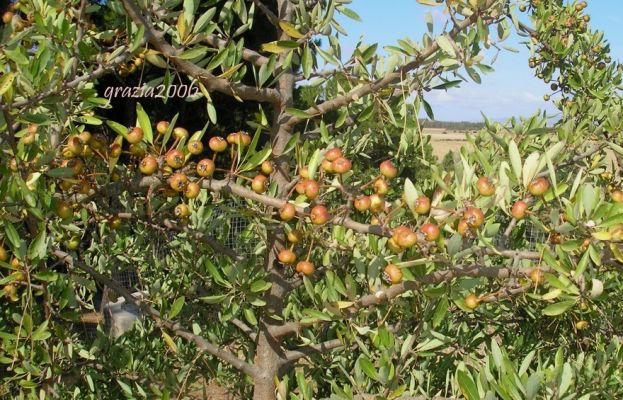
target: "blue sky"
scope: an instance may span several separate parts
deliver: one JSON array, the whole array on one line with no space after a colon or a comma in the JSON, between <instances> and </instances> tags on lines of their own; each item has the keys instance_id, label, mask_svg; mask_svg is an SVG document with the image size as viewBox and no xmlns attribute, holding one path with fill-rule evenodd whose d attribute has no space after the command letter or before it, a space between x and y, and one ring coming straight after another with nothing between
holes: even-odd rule
<instances>
[{"instance_id":1,"label":"blue sky","mask_svg":"<svg viewBox=\"0 0 623 400\"><path fill-rule=\"evenodd\" d=\"M482 84L465 83L459 88L454 88L447 91L435 91L427 93L426 98L432 106L437 120L468 121L482 121L481 111L491 119L502 120L512 116L529 115L538 109L554 112L554 106L543 101L543 95L549 92L549 87L535 77L527 62L530 53L514 34L504 43L519 50L521 53L502 52L493 66L496 72L482 76ZM362 23L343 17L339 20L348 33L348 37L342 37L342 55L347 58L352 52L358 40L362 36L365 43L379 43L379 47L390 44L395 44L397 39L409 37L419 42L425 30L425 14L432 11L435 22L436 34L442 27L441 8L421 5L415 0L354 0L349 6L361 16ZM611 52L614 60L623 60L623 0L588 0L587 12L591 15L591 29L603 31L611 44Z\"/></svg>"}]
</instances>

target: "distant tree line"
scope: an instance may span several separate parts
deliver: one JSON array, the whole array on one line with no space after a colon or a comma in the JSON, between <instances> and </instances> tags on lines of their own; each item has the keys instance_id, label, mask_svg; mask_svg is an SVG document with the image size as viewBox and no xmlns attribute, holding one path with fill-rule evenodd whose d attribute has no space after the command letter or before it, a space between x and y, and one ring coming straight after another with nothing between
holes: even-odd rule
<instances>
[{"instance_id":1,"label":"distant tree line","mask_svg":"<svg viewBox=\"0 0 623 400\"><path fill-rule=\"evenodd\" d=\"M421 120L420 122L423 128L433 128L449 130L460 131L470 131L479 130L484 127L484 122L453 121L447 121L425 120Z\"/></svg>"}]
</instances>

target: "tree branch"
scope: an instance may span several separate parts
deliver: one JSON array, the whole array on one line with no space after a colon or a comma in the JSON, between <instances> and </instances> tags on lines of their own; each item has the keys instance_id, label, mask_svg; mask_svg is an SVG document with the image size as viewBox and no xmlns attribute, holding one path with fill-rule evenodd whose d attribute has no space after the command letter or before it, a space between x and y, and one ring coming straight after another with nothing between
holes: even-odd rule
<instances>
[{"instance_id":1,"label":"tree branch","mask_svg":"<svg viewBox=\"0 0 623 400\"><path fill-rule=\"evenodd\" d=\"M279 24L279 18L265 5L259 0L253 0L253 2L267 18L272 25L279 29L280 29Z\"/></svg>"},{"instance_id":2,"label":"tree branch","mask_svg":"<svg viewBox=\"0 0 623 400\"><path fill-rule=\"evenodd\" d=\"M317 344L306 346L299 349L288 351L285 355L287 362L293 362L310 354L316 353L320 353L337 348L345 346L341 339L333 339Z\"/></svg>"},{"instance_id":3,"label":"tree branch","mask_svg":"<svg viewBox=\"0 0 623 400\"><path fill-rule=\"evenodd\" d=\"M223 349L199 336L181 328L180 324L163 318L158 311L142 300L133 296L131 292L117 282L95 270L81 261L75 259L68 254L60 250L56 250L52 252L58 259L69 267L76 267L85 272L99 282L113 289L119 294L128 302L137 306L155 322L158 326L166 328L174 334L187 340L195 344L199 349L208 353L218 358L242 372L252 377L258 376L258 372L256 368L247 362L239 358L228 350Z\"/></svg>"},{"instance_id":4,"label":"tree branch","mask_svg":"<svg viewBox=\"0 0 623 400\"><path fill-rule=\"evenodd\" d=\"M437 41L432 41L429 45L420 52L414 60L404 65L396 71L388 74L384 77L380 78L373 82L352 90L346 94L311 107L304 111L307 113L316 116L322 115L335 110L369 94L376 92L399 80L409 72L419 67L430 57L440 49ZM456 38L459 33L475 23L480 13L474 13L473 15L461 21L452 29L448 35L452 39ZM291 116L285 124L291 127L302 121L302 118ZM496 1L493 0L489 0L482 10L490 8Z\"/></svg>"},{"instance_id":5,"label":"tree branch","mask_svg":"<svg viewBox=\"0 0 623 400\"><path fill-rule=\"evenodd\" d=\"M229 95L238 99L264 102L277 103L281 101L281 96L277 90L269 88L258 88L238 83L233 83L226 79L216 77L206 70L189 61L180 58L181 51L172 47L170 44L165 41L163 33L156 31L153 25L142 14L140 10L133 0L123 0L123 6L136 25L145 27L145 36L150 43L164 56L173 62L181 72L198 80L203 84L208 91L215 91Z\"/></svg>"}]
</instances>

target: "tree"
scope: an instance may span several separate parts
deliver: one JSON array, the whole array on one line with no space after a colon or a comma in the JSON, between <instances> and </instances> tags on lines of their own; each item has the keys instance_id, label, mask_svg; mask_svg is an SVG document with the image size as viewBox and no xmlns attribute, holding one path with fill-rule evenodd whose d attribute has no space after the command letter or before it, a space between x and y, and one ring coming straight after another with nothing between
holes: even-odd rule
<instances>
[{"instance_id":1,"label":"tree","mask_svg":"<svg viewBox=\"0 0 623 400\"><path fill-rule=\"evenodd\" d=\"M3 17L0 89L2 97L2 217L0 339L1 394L19 398L200 398L199 388L214 380L242 398L262 399L463 397L468 398L589 398L621 395L621 282L623 222L620 72L601 33L591 31L585 2L531 1L529 5L503 0L419 1L448 12L449 22L439 31L428 20L428 33L418 42L404 39L380 56L375 45L360 44L345 62L340 51L336 14L359 18L346 1L186 0L182 2L111 1L104 3L39 1L15 3ZM418 116L422 110L434 118L425 92L449 89L492 70L483 57L513 33L524 37L535 53L528 61L538 77L550 83L561 116L552 126L542 114L501 124L485 121L485 128L470 138L472 151L462 150L448 171L426 157ZM198 112L165 120L157 102L136 102L133 127L103 96L96 82L114 73L131 74L141 69L166 93L179 93L173 82L193 82L187 108ZM114 338L101 323L94 341L79 334L86 311L110 321L110 314L100 312L118 298L139 308L142 324ZM238 132L220 133L217 96L229 96L251 111ZM257 20L274 27L275 41L252 45ZM135 271L140 284L125 285L115 277L127 270ZM414 165L427 165L427 175L408 169ZM192 134L182 127L202 127Z\"/></svg>"}]
</instances>

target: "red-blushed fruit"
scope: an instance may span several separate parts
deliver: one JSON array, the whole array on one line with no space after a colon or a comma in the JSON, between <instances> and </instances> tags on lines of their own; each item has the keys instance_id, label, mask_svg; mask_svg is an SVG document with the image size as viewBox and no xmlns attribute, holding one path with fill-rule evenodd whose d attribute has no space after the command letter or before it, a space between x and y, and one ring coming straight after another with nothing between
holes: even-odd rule
<instances>
[{"instance_id":1,"label":"red-blushed fruit","mask_svg":"<svg viewBox=\"0 0 623 400\"><path fill-rule=\"evenodd\" d=\"M286 222L292 220L296 215L296 208L293 204L289 203L285 203L281 208L279 211L279 215L281 220Z\"/></svg>"},{"instance_id":2,"label":"red-blushed fruit","mask_svg":"<svg viewBox=\"0 0 623 400\"><path fill-rule=\"evenodd\" d=\"M202 160L198 162L196 169L197 174L202 177L211 177L213 174L215 170L215 163L210 159L202 159Z\"/></svg>"},{"instance_id":3,"label":"red-blushed fruit","mask_svg":"<svg viewBox=\"0 0 623 400\"><path fill-rule=\"evenodd\" d=\"M273 165L269 160L265 160L261 165L261 171L263 174L268 176L269 175L273 173L274 169Z\"/></svg>"},{"instance_id":4,"label":"red-blushed fruit","mask_svg":"<svg viewBox=\"0 0 623 400\"><path fill-rule=\"evenodd\" d=\"M183 203L179 203L174 209L174 215L178 218L184 219L189 217L190 215L190 210L187 204Z\"/></svg>"},{"instance_id":5,"label":"red-blushed fruit","mask_svg":"<svg viewBox=\"0 0 623 400\"><path fill-rule=\"evenodd\" d=\"M531 195L536 196L540 196L544 194L549 188L550 185L548 180L544 177L540 177L536 179L529 183L528 187L528 191Z\"/></svg>"},{"instance_id":6,"label":"red-blushed fruit","mask_svg":"<svg viewBox=\"0 0 623 400\"><path fill-rule=\"evenodd\" d=\"M440 230L439 228L436 224L430 223L426 223L420 227L420 230L424 235L426 241L431 242L436 241L440 234Z\"/></svg>"},{"instance_id":7,"label":"red-blushed fruit","mask_svg":"<svg viewBox=\"0 0 623 400\"><path fill-rule=\"evenodd\" d=\"M387 243L387 246L392 252L397 254L402 252L404 249L398 245L398 244L394 238L393 237L389 239Z\"/></svg>"},{"instance_id":8,"label":"red-blushed fruit","mask_svg":"<svg viewBox=\"0 0 623 400\"><path fill-rule=\"evenodd\" d=\"M142 159L142 160L139 165L139 169L142 174L147 175L151 175L156 172L156 171L158 167L158 163L155 157L149 155Z\"/></svg>"},{"instance_id":9,"label":"red-blushed fruit","mask_svg":"<svg viewBox=\"0 0 623 400\"><path fill-rule=\"evenodd\" d=\"M379 193L375 193L369 196L370 202L370 210L375 213L377 213L382 212L385 208L385 201L382 195L378 194Z\"/></svg>"},{"instance_id":10,"label":"red-blushed fruit","mask_svg":"<svg viewBox=\"0 0 623 400\"><path fill-rule=\"evenodd\" d=\"M326 207L322 205L316 205L311 209L310 216L311 222L316 225L322 225L328 222L330 216L328 211Z\"/></svg>"},{"instance_id":11,"label":"red-blushed fruit","mask_svg":"<svg viewBox=\"0 0 623 400\"><path fill-rule=\"evenodd\" d=\"M610 194L612 201L613 201L617 203L622 203L623 201L623 191L619 190L613 190Z\"/></svg>"},{"instance_id":12,"label":"red-blushed fruit","mask_svg":"<svg viewBox=\"0 0 623 400\"><path fill-rule=\"evenodd\" d=\"M131 155L138 158L144 157L146 153L146 150L142 143L137 143L139 144L130 144L130 145L128 150Z\"/></svg>"},{"instance_id":13,"label":"red-blushed fruit","mask_svg":"<svg viewBox=\"0 0 623 400\"><path fill-rule=\"evenodd\" d=\"M321 166L324 171L328 173L334 173L333 166L332 162L326 159L323 159L321 163Z\"/></svg>"},{"instance_id":14,"label":"red-blushed fruit","mask_svg":"<svg viewBox=\"0 0 623 400\"><path fill-rule=\"evenodd\" d=\"M489 178L485 176L481 177L477 180L476 187L480 195L487 197L492 196L495 192L495 185L491 182Z\"/></svg>"},{"instance_id":15,"label":"red-blushed fruit","mask_svg":"<svg viewBox=\"0 0 623 400\"><path fill-rule=\"evenodd\" d=\"M413 207L413 208L416 213L420 215L424 215L429 213L431 207L431 203L429 198L426 196L422 195L416 199L415 203Z\"/></svg>"},{"instance_id":16,"label":"red-blushed fruit","mask_svg":"<svg viewBox=\"0 0 623 400\"><path fill-rule=\"evenodd\" d=\"M286 249L282 249L278 254L278 259L282 264L286 265L290 265L294 264L296 260L296 256L294 252L292 250Z\"/></svg>"},{"instance_id":17,"label":"red-blushed fruit","mask_svg":"<svg viewBox=\"0 0 623 400\"><path fill-rule=\"evenodd\" d=\"M397 168L396 168L390 160L386 160L381 163L379 167L380 171L381 174L385 177L389 179L395 178L397 176L398 172Z\"/></svg>"},{"instance_id":18,"label":"red-blushed fruit","mask_svg":"<svg viewBox=\"0 0 623 400\"><path fill-rule=\"evenodd\" d=\"M303 274L307 276L311 276L315 272L315 268L313 264L311 262L307 261L300 261L296 266L296 271Z\"/></svg>"},{"instance_id":19,"label":"red-blushed fruit","mask_svg":"<svg viewBox=\"0 0 623 400\"><path fill-rule=\"evenodd\" d=\"M466 220L464 219L462 219L458 222L457 227L457 231L462 237L466 237L470 231L470 228Z\"/></svg>"},{"instance_id":20,"label":"red-blushed fruit","mask_svg":"<svg viewBox=\"0 0 623 400\"><path fill-rule=\"evenodd\" d=\"M319 194L320 188L318 184L315 180L309 179L308 179L303 182L304 186L304 193L305 195L309 200L313 200L317 198Z\"/></svg>"},{"instance_id":21,"label":"red-blushed fruit","mask_svg":"<svg viewBox=\"0 0 623 400\"><path fill-rule=\"evenodd\" d=\"M187 148L190 154L197 155L202 153L204 149L204 147L201 141L197 140L192 140L187 144Z\"/></svg>"},{"instance_id":22,"label":"red-blushed fruit","mask_svg":"<svg viewBox=\"0 0 623 400\"><path fill-rule=\"evenodd\" d=\"M323 158L329 161L332 162L343 155L341 149L337 148L332 148L328 150L327 150Z\"/></svg>"},{"instance_id":23,"label":"red-blushed fruit","mask_svg":"<svg viewBox=\"0 0 623 400\"><path fill-rule=\"evenodd\" d=\"M468 207L465 211L463 215L463 219L467 222L470 227L474 228L478 228L483 224L484 220L484 213L478 208L472 207Z\"/></svg>"},{"instance_id":24,"label":"red-blushed fruit","mask_svg":"<svg viewBox=\"0 0 623 400\"><path fill-rule=\"evenodd\" d=\"M29 145L35 142L36 138L36 133L31 132L27 132L24 136L21 137L20 141L25 145Z\"/></svg>"},{"instance_id":25,"label":"red-blushed fruit","mask_svg":"<svg viewBox=\"0 0 623 400\"><path fill-rule=\"evenodd\" d=\"M174 190L177 192L181 192L185 190L186 186L188 183L188 179L186 175L182 173L174 173L169 179L169 186Z\"/></svg>"},{"instance_id":26,"label":"red-blushed fruit","mask_svg":"<svg viewBox=\"0 0 623 400\"><path fill-rule=\"evenodd\" d=\"M229 144L233 145L237 145L241 142L240 133L238 132L233 132L229 134L228 134L226 139Z\"/></svg>"},{"instance_id":27,"label":"red-blushed fruit","mask_svg":"<svg viewBox=\"0 0 623 400\"><path fill-rule=\"evenodd\" d=\"M545 277L543 271L539 268L535 268L530 272L529 277L532 282L537 285L541 284L545 281Z\"/></svg>"},{"instance_id":28,"label":"red-blushed fruit","mask_svg":"<svg viewBox=\"0 0 623 400\"><path fill-rule=\"evenodd\" d=\"M13 257L10 262L9 264L11 269L16 270L21 269L21 263L19 259L15 257Z\"/></svg>"},{"instance_id":29,"label":"red-blushed fruit","mask_svg":"<svg viewBox=\"0 0 623 400\"><path fill-rule=\"evenodd\" d=\"M297 194L301 195L305 193L305 180L301 181L299 181L295 186L295 190L297 193Z\"/></svg>"},{"instance_id":30,"label":"red-blushed fruit","mask_svg":"<svg viewBox=\"0 0 623 400\"><path fill-rule=\"evenodd\" d=\"M67 219L73 216L73 210L69 204L66 202L61 200L57 202L55 209L56 214L62 219Z\"/></svg>"},{"instance_id":31,"label":"red-blushed fruit","mask_svg":"<svg viewBox=\"0 0 623 400\"><path fill-rule=\"evenodd\" d=\"M368 210L370 208L371 202L370 198L367 196L363 195L356 198L355 199L353 204L356 210L360 212L364 212Z\"/></svg>"},{"instance_id":32,"label":"red-blushed fruit","mask_svg":"<svg viewBox=\"0 0 623 400\"><path fill-rule=\"evenodd\" d=\"M294 244L296 244L302 241L303 239L303 235L301 231L297 229L293 229L287 233L287 237L288 241Z\"/></svg>"},{"instance_id":33,"label":"red-blushed fruit","mask_svg":"<svg viewBox=\"0 0 623 400\"><path fill-rule=\"evenodd\" d=\"M182 127L175 127L173 130L173 135L176 139L181 140L185 138L188 138L189 134L188 130Z\"/></svg>"},{"instance_id":34,"label":"red-blushed fruit","mask_svg":"<svg viewBox=\"0 0 623 400\"><path fill-rule=\"evenodd\" d=\"M350 160L349 160L345 157L338 157L338 158L333 161L332 160L331 166L333 171L338 174L344 174L350 171L352 167L352 164Z\"/></svg>"},{"instance_id":35,"label":"red-blushed fruit","mask_svg":"<svg viewBox=\"0 0 623 400\"><path fill-rule=\"evenodd\" d=\"M378 178L374 183L374 187L377 194L383 195L387 194L389 191L389 185L384 179Z\"/></svg>"},{"instance_id":36,"label":"red-blushed fruit","mask_svg":"<svg viewBox=\"0 0 623 400\"><path fill-rule=\"evenodd\" d=\"M252 190L257 193L260 194L264 193L266 190L266 181L267 179L265 175L258 175L253 178L253 179L251 183Z\"/></svg>"},{"instance_id":37,"label":"red-blushed fruit","mask_svg":"<svg viewBox=\"0 0 623 400\"><path fill-rule=\"evenodd\" d=\"M32 123L27 126L27 132L30 133L34 133L36 134L38 129L38 125L33 123Z\"/></svg>"},{"instance_id":38,"label":"red-blushed fruit","mask_svg":"<svg viewBox=\"0 0 623 400\"><path fill-rule=\"evenodd\" d=\"M74 156L79 156L77 155L83 154L82 153L84 149L84 145L78 136L73 136L68 139L67 148Z\"/></svg>"},{"instance_id":39,"label":"red-blushed fruit","mask_svg":"<svg viewBox=\"0 0 623 400\"><path fill-rule=\"evenodd\" d=\"M370 224L373 225L381 225L381 223L380 219L375 216L373 216L370 221Z\"/></svg>"},{"instance_id":40,"label":"red-blushed fruit","mask_svg":"<svg viewBox=\"0 0 623 400\"><path fill-rule=\"evenodd\" d=\"M413 247L417 242L417 234L407 227L401 227L401 228L394 237L397 244L402 248L407 249Z\"/></svg>"},{"instance_id":41,"label":"red-blushed fruit","mask_svg":"<svg viewBox=\"0 0 623 400\"><path fill-rule=\"evenodd\" d=\"M86 130L79 133L78 136L84 145L88 145L91 143L92 139L92 135L88 130L87 132Z\"/></svg>"},{"instance_id":42,"label":"red-blushed fruit","mask_svg":"<svg viewBox=\"0 0 623 400\"><path fill-rule=\"evenodd\" d=\"M84 171L85 167L85 165L83 161L79 158L71 158L73 159L64 160L61 164L62 167L70 168L72 171L74 175L79 175Z\"/></svg>"},{"instance_id":43,"label":"red-blushed fruit","mask_svg":"<svg viewBox=\"0 0 623 400\"><path fill-rule=\"evenodd\" d=\"M309 171L307 166L302 166L299 170L299 176L304 179L309 179Z\"/></svg>"},{"instance_id":44,"label":"red-blushed fruit","mask_svg":"<svg viewBox=\"0 0 623 400\"><path fill-rule=\"evenodd\" d=\"M12 19L13 19L14 13L10 11L7 11L2 14L2 22L7 25L11 23Z\"/></svg>"},{"instance_id":45,"label":"red-blushed fruit","mask_svg":"<svg viewBox=\"0 0 623 400\"><path fill-rule=\"evenodd\" d=\"M209 146L211 150L217 153L224 152L227 148L228 145L226 140L223 138L219 136L214 136L216 137L212 137L209 141Z\"/></svg>"},{"instance_id":46,"label":"red-blushed fruit","mask_svg":"<svg viewBox=\"0 0 623 400\"><path fill-rule=\"evenodd\" d=\"M243 146L249 146L251 142L251 137L245 132L240 132L240 139L242 143Z\"/></svg>"},{"instance_id":47,"label":"red-blushed fruit","mask_svg":"<svg viewBox=\"0 0 623 400\"><path fill-rule=\"evenodd\" d=\"M528 206L526 202L522 200L517 200L514 204L511 210L511 213L512 217L518 220L521 220L525 218L527 214Z\"/></svg>"},{"instance_id":48,"label":"red-blushed fruit","mask_svg":"<svg viewBox=\"0 0 623 400\"><path fill-rule=\"evenodd\" d=\"M143 139L144 135L143 130L139 127L134 127L127 133L127 137L126 140L131 144L135 144L140 143Z\"/></svg>"},{"instance_id":49,"label":"red-blushed fruit","mask_svg":"<svg viewBox=\"0 0 623 400\"><path fill-rule=\"evenodd\" d=\"M176 169L180 168L184 165L185 161L185 159L184 155L180 150L176 149L172 149L166 154L165 159L166 162L168 166L174 169Z\"/></svg>"},{"instance_id":50,"label":"red-blushed fruit","mask_svg":"<svg viewBox=\"0 0 623 400\"><path fill-rule=\"evenodd\" d=\"M401 282L403 276L402 272L400 268L394 264L388 264L385 268L384 270L385 278L390 282L393 284L397 284Z\"/></svg>"},{"instance_id":51,"label":"red-blushed fruit","mask_svg":"<svg viewBox=\"0 0 623 400\"><path fill-rule=\"evenodd\" d=\"M186 187L184 194L186 198L193 199L197 197L198 197L201 188L200 185L196 182L189 182Z\"/></svg>"},{"instance_id":52,"label":"red-blushed fruit","mask_svg":"<svg viewBox=\"0 0 623 400\"><path fill-rule=\"evenodd\" d=\"M477 308L480 302L480 298L474 294L468 294L464 299L464 301L465 305L468 309L473 310Z\"/></svg>"},{"instance_id":53,"label":"red-blushed fruit","mask_svg":"<svg viewBox=\"0 0 623 400\"><path fill-rule=\"evenodd\" d=\"M114 216L109 219L107 224L111 230L115 230L119 229L122 225L122 219L118 216Z\"/></svg>"},{"instance_id":54,"label":"red-blushed fruit","mask_svg":"<svg viewBox=\"0 0 623 400\"><path fill-rule=\"evenodd\" d=\"M160 135L164 135L167 131L169 128L169 122L165 121L159 121L156 126L156 130Z\"/></svg>"}]
</instances>

